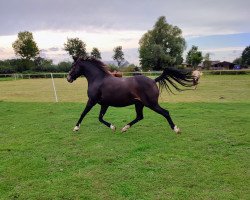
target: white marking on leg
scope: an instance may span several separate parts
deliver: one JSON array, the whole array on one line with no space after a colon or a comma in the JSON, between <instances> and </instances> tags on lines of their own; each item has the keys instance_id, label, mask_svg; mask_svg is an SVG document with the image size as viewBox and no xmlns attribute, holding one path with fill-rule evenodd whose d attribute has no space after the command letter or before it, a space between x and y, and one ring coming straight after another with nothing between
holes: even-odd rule
<instances>
[{"instance_id":1,"label":"white marking on leg","mask_svg":"<svg viewBox=\"0 0 250 200\"><path fill-rule=\"evenodd\" d=\"M79 126L75 126L73 130L74 132L79 130L80 128L80 124Z\"/></svg>"},{"instance_id":2,"label":"white marking on leg","mask_svg":"<svg viewBox=\"0 0 250 200\"><path fill-rule=\"evenodd\" d=\"M174 130L177 134L182 132L180 130L177 126L176 126L175 125Z\"/></svg>"},{"instance_id":3,"label":"white marking on leg","mask_svg":"<svg viewBox=\"0 0 250 200\"><path fill-rule=\"evenodd\" d=\"M111 124L110 127L114 132L116 129L116 127L115 126Z\"/></svg>"},{"instance_id":4,"label":"white marking on leg","mask_svg":"<svg viewBox=\"0 0 250 200\"><path fill-rule=\"evenodd\" d=\"M121 131L124 132L126 132L130 127L130 125L125 125L127 126L123 127Z\"/></svg>"}]
</instances>

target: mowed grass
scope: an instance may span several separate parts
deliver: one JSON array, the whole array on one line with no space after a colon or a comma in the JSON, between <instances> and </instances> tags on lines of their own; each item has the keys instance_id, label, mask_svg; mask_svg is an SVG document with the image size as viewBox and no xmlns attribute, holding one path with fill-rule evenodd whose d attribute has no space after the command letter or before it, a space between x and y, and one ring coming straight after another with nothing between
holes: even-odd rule
<instances>
[{"instance_id":1,"label":"mowed grass","mask_svg":"<svg viewBox=\"0 0 250 200\"><path fill-rule=\"evenodd\" d=\"M133 106L122 108L110 108L105 116L106 120L113 123L118 129L115 133L100 123L98 117L100 106L96 106L85 118L78 133L71 132L84 107L87 98L86 91L87 87L85 79L80 79L72 84L68 84L65 79L55 79L60 103L54 103L53 89L50 79L40 79L4 81L0 81L0 199L119 199L240 199L250 199L250 178L249 173L250 159L249 155L250 139L249 135L250 127L250 76L241 75L239 76L203 76L198 89L170 95L165 92L160 96L161 105L169 110L174 121L182 130L182 135L176 135L169 127L164 118L148 109L144 109L144 120L135 125L124 134L120 133L120 129L135 117L135 112Z\"/></svg>"},{"instance_id":2,"label":"mowed grass","mask_svg":"<svg viewBox=\"0 0 250 200\"><path fill-rule=\"evenodd\" d=\"M167 91L163 90L159 100L161 102L243 102L250 101L250 75L208 75L202 77L197 90L191 90L182 92L180 93L175 91L176 95L170 94ZM7 81L0 81L0 101L29 102L54 102L55 100L53 88L51 79L17 79L19 80ZM85 78L80 78L71 84L66 81L66 79L59 78L55 80L54 78L59 102L87 102L87 82Z\"/></svg>"},{"instance_id":3,"label":"mowed grass","mask_svg":"<svg viewBox=\"0 0 250 200\"><path fill-rule=\"evenodd\" d=\"M110 108L105 119L116 125L118 129L115 133L100 123L97 118L99 106L95 107L85 119L78 133L73 133L72 129L78 117L83 105L78 103L22 103L0 102L1 121L0 132L0 199L249 199L249 163L249 144L250 116L249 103L190 103L162 104L163 107L168 107L175 121L183 131L182 135L177 135L169 128L165 119L150 110L145 109L145 119L140 122L124 134L119 133L119 129L134 117L134 108Z\"/></svg>"}]
</instances>

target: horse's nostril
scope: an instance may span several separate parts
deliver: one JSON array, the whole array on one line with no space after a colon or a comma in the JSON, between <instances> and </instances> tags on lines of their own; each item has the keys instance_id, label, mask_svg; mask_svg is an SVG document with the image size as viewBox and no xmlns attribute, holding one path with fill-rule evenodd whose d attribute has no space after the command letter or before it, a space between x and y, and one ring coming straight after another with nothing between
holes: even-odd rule
<instances>
[{"instance_id":1,"label":"horse's nostril","mask_svg":"<svg viewBox=\"0 0 250 200\"><path fill-rule=\"evenodd\" d=\"M73 80L69 74L67 77L67 81L71 83L73 82Z\"/></svg>"}]
</instances>

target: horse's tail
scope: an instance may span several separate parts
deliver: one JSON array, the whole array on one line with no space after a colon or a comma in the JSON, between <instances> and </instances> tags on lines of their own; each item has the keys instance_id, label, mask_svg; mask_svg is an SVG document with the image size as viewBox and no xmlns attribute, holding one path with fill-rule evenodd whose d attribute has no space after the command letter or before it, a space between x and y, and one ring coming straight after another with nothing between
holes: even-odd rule
<instances>
[{"instance_id":1,"label":"horse's tail","mask_svg":"<svg viewBox=\"0 0 250 200\"><path fill-rule=\"evenodd\" d=\"M189 87L193 86L193 76L192 76L190 71L177 69L175 68L165 68L163 72L160 76L155 79L155 82L159 82L159 86L160 90L163 88L164 88L172 93L173 93L169 85L167 84L169 83L178 91L182 91L185 89L180 89L176 83L176 82L185 87Z\"/></svg>"}]
</instances>

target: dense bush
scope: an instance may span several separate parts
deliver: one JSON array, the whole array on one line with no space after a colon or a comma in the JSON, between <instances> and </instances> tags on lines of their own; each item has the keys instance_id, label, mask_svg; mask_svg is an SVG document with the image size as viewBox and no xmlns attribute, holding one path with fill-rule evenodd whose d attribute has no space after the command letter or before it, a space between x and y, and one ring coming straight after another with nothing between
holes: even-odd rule
<instances>
[{"instance_id":1,"label":"dense bush","mask_svg":"<svg viewBox=\"0 0 250 200\"><path fill-rule=\"evenodd\" d=\"M71 68L72 63L68 61L68 62L63 61L63 62L58 63L57 67L58 71L63 72L69 72Z\"/></svg>"},{"instance_id":2,"label":"dense bush","mask_svg":"<svg viewBox=\"0 0 250 200\"><path fill-rule=\"evenodd\" d=\"M10 59L2 61L0 59L0 74L22 73L26 73L47 72L67 72L69 71L71 66L71 62L61 62L56 65L52 63L54 62L53 61L49 59L45 59L40 57L38 57L33 60L21 59Z\"/></svg>"},{"instance_id":3,"label":"dense bush","mask_svg":"<svg viewBox=\"0 0 250 200\"><path fill-rule=\"evenodd\" d=\"M250 74L250 71L232 70L229 71L225 70L215 70L213 71L204 71L205 74L218 75L231 75L246 74Z\"/></svg>"},{"instance_id":4,"label":"dense bush","mask_svg":"<svg viewBox=\"0 0 250 200\"><path fill-rule=\"evenodd\" d=\"M116 65L110 64L108 65L106 66L108 66L108 70L112 72L117 71L121 71L119 69Z\"/></svg>"},{"instance_id":5,"label":"dense bush","mask_svg":"<svg viewBox=\"0 0 250 200\"><path fill-rule=\"evenodd\" d=\"M137 65L131 64L128 66L119 68L119 71L126 72L136 72L140 71L139 67L135 66Z\"/></svg>"},{"instance_id":6,"label":"dense bush","mask_svg":"<svg viewBox=\"0 0 250 200\"><path fill-rule=\"evenodd\" d=\"M0 63L0 74L10 74L15 73L15 69L11 66L7 65L1 65Z\"/></svg>"}]
</instances>

